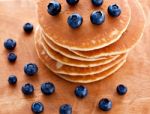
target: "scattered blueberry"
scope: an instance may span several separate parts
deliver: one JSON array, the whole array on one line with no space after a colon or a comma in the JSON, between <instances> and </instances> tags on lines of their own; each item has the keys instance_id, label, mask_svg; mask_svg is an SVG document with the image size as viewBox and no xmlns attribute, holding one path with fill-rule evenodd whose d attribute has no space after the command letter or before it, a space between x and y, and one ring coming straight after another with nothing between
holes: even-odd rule
<instances>
[{"instance_id":1,"label":"scattered blueberry","mask_svg":"<svg viewBox=\"0 0 150 114\"><path fill-rule=\"evenodd\" d=\"M80 98L83 98L87 96L88 95L88 91L87 88L81 85L79 87L78 85L75 89L75 95Z\"/></svg>"},{"instance_id":2,"label":"scattered blueberry","mask_svg":"<svg viewBox=\"0 0 150 114\"><path fill-rule=\"evenodd\" d=\"M44 110L44 105L40 102L34 102L31 107L31 108L33 112L33 113L38 114L42 113Z\"/></svg>"},{"instance_id":3,"label":"scattered blueberry","mask_svg":"<svg viewBox=\"0 0 150 114\"><path fill-rule=\"evenodd\" d=\"M60 13L61 9L61 4L59 2L55 1L51 1L48 5L47 7L49 8L47 10L50 15L55 16Z\"/></svg>"},{"instance_id":4,"label":"scattered blueberry","mask_svg":"<svg viewBox=\"0 0 150 114\"><path fill-rule=\"evenodd\" d=\"M8 61L11 62L15 62L17 58L17 55L14 53L12 52L8 54Z\"/></svg>"},{"instance_id":5,"label":"scattered blueberry","mask_svg":"<svg viewBox=\"0 0 150 114\"><path fill-rule=\"evenodd\" d=\"M69 5L74 5L78 3L80 1L78 0L66 0Z\"/></svg>"},{"instance_id":6,"label":"scattered blueberry","mask_svg":"<svg viewBox=\"0 0 150 114\"><path fill-rule=\"evenodd\" d=\"M83 21L83 20L82 16L78 15L80 14L74 13L69 16L67 21L70 26L71 27L75 29L76 28L80 27Z\"/></svg>"},{"instance_id":7,"label":"scattered blueberry","mask_svg":"<svg viewBox=\"0 0 150 114\"><path fill-rule=\"evenodd\" d=\"M63 104L65 105L61 105L59 110L59 114L72 114L72 106L68 104Z\"/></svg>"},{"instance_id":8,"label":"scattered blueberry","mask_svg":"<svg viewBox=\"0 0 150 114\"><path fill-rule=\"evenodd\" d=\"M113 4L108 7L108 11L109 15L113 17L117 17L121 14L121 10L119 6L117 4Z\"/></svg>"},{"instance_id":9,"label":"scattered blueberry","mask_svg":"<svg viewBox=\"0 0 150 114\"><path fill-rule=\"evenodd\" d=\"M122 84L121 84L117 86L117 93L120 95L125 95L127 92L127 87Z\"/></svg>"},{"instance_id":10,"label":"scattered blueberry","mask_svg":"<svg viewBox=\"0 0 150 114\"><path fill-rule=\"evenodd\" d=\"M41 89L42 93L46 95L50 95L55 92L55 88L54 84L50 82L45 82L47 83L43 83L41 86Z\"/></svg>"},{"instance_id":11,"label":"scattered blueberry","mask_svg":"<svg viewBox=\"0 0 150 114\"><path fill-rule=\"evenodd\" d=\"M17 77L14 75L10 75L8 79L9 84L13 85L17 83Z\"/></svg>"},{"instance_id":12,"label":"scattered blueberry","mask_svg":"<svg viewBox=\"0 0 150 114\"><path fill-rule=\"evenodd\" d=\"M103 4L103 0L92 0L93 5L97 6L101 6Z\"/></svg>"},{"instance_id":13,"label":"scattered blueberry","mask_svg":"<svg viewBox=\"0 0 150 114\"><path fill-rule=\"evenodd\" d=\"M90 17L91 22L96 25L100 25L100 24L104 23L105 19L105 14L101 11L96 11L92 12L92 13Z\"/></svg>"},{"instance_id":14,"label":"scattered blueberry","mask_svg":"<svg viewBox=\"0 0 150 114\"><path fill-rule=\"evenodd\" d=\"M5 48L9 50L13 50L16 46L16 41L12 39L7 39L6 41L5 39L4 46Z\"/></svg>"},{"instance_id":15,"label":"scattered blueberry","mask_svg":"<svg viewBox=\"0 0 150 114\"><path fill-rule=\"evenodd\" d=\"M26 23L23 27L24 31L27 33L31 33L33 30L33 25L30 23Z\"/></svg>"},{"instance_id":16,"label":"scattered blueberry","mask_svg":"<svg viewBox=\"0 0 150 114\"><path fill-rule=\"evenodd\" d=\"M22 92L26 95L30 95L34 92L34 88L32 84L26 83L28 84L23 85L22 88Z\"/></svg>"},{"instance_id":17,"label":"scattered blueberry","mask_svg":"<svg viewBox=\"0 0 150 114\"><path fill-rule=\"evenodd\" d=\"M38 68L36 64L30 63L28 65L27 63L24 67L24 71L27 75L31 76L36 74L38 72Z\"/></svg>"},{"instance_id":18,"label":"scattered blueberry","mask_svg":"<svg viewBox=\"0 0 150 114\"><path fill-rule=\"evenodd\" d=\"M106 98L104 98L100 100L99 104L99 108L104 111L109 111L112 107L112 101Z\"/></svg>"}]
</instances>

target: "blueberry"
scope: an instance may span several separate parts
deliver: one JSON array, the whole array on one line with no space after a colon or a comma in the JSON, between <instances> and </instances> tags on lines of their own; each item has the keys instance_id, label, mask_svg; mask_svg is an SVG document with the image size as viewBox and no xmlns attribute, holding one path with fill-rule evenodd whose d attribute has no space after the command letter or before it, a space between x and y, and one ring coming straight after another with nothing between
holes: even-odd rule
<instances>
[{"instance_id":1,"label":"blueberry","mask_svg":"<svg viewBox=\"0 0 150 114\"><path fill-rule=\"evenodd\" d=\"M118 94L121 95L125 95L127 92L127 87L122 84L121 84L117 86L117 90L116 88Z\"/></svg>"},{"instance_id":2,"label":"blueberry","mask_svg":"<svg viewBox=\"0 0 150 114\"><path fill-rule=\"evenodd\" d=\"M88 91L87 88L81 85L79 87L78 85L75 89L75 95L80 98L83 98L87 96L88 95Z\"/></svg>"},{"instance_id":3,"label":"blueberry","mask_svg":"<svg viewBox=\"0 0 150 114\"><path fill-rule=\"evenodd\" d=\"M30 63L28 65L27 63L24 67L24 70L25 74L29 75L30 76L34 75L38 72L38 68L36 64Z\"/></svg>"},{"instance_id":4,"label":"blueberry","mask_svg":"<svg viewBox=\"0 0 150 114\"><path fill-rule=\"evenodd\" d=\"M78 3L80 1L78 0L66 0L69 5L74 5Z\"/></svg>"},{"instance_id":5,"label":"blueberry","mask_svg":"<svg viewBox=\"0 0 150 114\"><path fill-rule=\"evenodd\" d=\"M62 105L61 105L59 110L59 114L72 114L72 106L68 104L64 104Z\"/></svg>"},{"instance_id":6,"label":"blueberry","mask_svg":"<svg viewBox=\"0 0 150 114\"><path fill-rule=\"evenodd\" d=\"M31 107L31 108L33 112L33 113L38 114L42 113L44 110L44 105L40 102L34 102Z\"/></svg>"},{"instance_id":7,"label":"blueberry","mask_svg":"<svg viewBox=\"0 0 150 114\"><path fill-rule=\"evenodd\" d=\"M91 22L96 25L100 25L100 24L104 23L105 19L105 14L101 11L96 11L92 12L92 13L90 17Z\"/></svg>"},{"instance_id":8,"label":"blueberry","mask_svg":"<svg viewBox=\"0 0 150 114\"><path fill-rule=\"evenodd\" d=\"M103 0L92 0L93 5L97 6L101 6L103 4Z\"/></svg>"},{"instance_id":9,"label":"blueberry","mask_svg":"<svg viewBox=\"0 0 150 114\"><path fill-rule=\"evenodd\" d=\"M55 92L55 88L54 84L50 82L45 82L47 83L43 83L41 86L41 89L42 93L46 95L50 95Z\"/></svg>"},{"instance_id":10,"label":"blueberry","mask_svg":"<svg viewBox=\"0 0 150 114\"><path fill-rule=\"evenodd\" d=\"M113 4L108 7L108 11L109 15L113 17L117 17L121 14L121 10L119 6L117 4Z\"/></svg>"},{"instance_id":11,"label":"blueberry","mask_svg":"<svg viewBox=\"0 0 150 114\"><path fill-rule=\"evenodd\" d=\"M8 79L9 84L13 85L17 83L17 77L14 75L10 75Z\"/></svg>"},{"instance_id":12,"label":"blueberry","mask_svg":"<svg viewBox=\"0 0 150 114\"><path fill-rule=\"evenodd\" d=\"M47 7L49 8L47 10L50 15L55 16L60 13L61 9L61 4L59 2L55 1L51 1L48 5Z\"/></svg>"},{"instance_id":13,"label":"blueberry","mask_svg":"<svg viewBox=\"0 0 150 114\"><path fill-rule=\"evenodd\" d=\"M17 58L17 55L16 54L11 52L11 53L8 54L8 61L11 62L15 62Z\"/></svg>"},{"instance_id":14,"label":"blueberry","mask_svg":"<svg viewBox=\"0 0 150 114\"><path fill-rule=\"evenodd\" d=\"M106 98L104 98L100 100L99 104L99 108L104 111L109 111L112 107L112 101Z\"/></svg>"},{"instance_id":15,"label":"blueberry","mask_svg":"<svg viewBox=\"0 0 150 114\"><path fill-rule=\"evenodd\" d=\"M16 41L12 39L7 39L6 41L5 39L4 46L5 48L9 50L13 50L16 46Z\"/></svg>"},{"instance_id":16,"label":"blueberry","mask_svg":"<svg viewBox=\"0 0 150 114\"><path fill-rule=\"evenodd\" d=\"M76 28L80 27L83 21L83 20L82 16L78 15L80 14L74 13L69 16L67 21L70 26L71 27L75 29Z\"/></svg>"},{"instance_id":17,"label":"blueberry","mask_svg":"<svg viewBox=\"0 0 150 114\"><path fill-rule=\"evenodd\" d=\"M22 88L22 92L26 95L30 95L34 92L34 88L32 84L26 83L28 84L23 85Z\"/></svg>"},{"instance_id":18,"label":"blueberry","mask_svg":"<svg viewBox=\"0 0 150 114\"><path fill-rule=\"evenodd\" d=\"M31 33L33 30L33 25L30 23L26 23L23 27L24 31L27 33Z\"/></svg>"}]
</instances>

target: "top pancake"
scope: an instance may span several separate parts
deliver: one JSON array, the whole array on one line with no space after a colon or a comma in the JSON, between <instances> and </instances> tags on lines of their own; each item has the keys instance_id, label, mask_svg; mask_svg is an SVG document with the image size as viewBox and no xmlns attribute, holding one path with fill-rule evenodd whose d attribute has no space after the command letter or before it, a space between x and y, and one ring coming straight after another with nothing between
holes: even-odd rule
<instances>
[{"instance_id":1,"label":"top pancake","mask_svg":"<svg viewBox=\"0 0 150 114\"><path fill-rule=\"evenodd\" d=\"M117 41L121 36L123 32L125 32L129 24L131 15L130 14L130 8L128 4L127 0L105 0L103 5L100 7L94 7L90 0L80 0L78 4L75 6L69 6L66 2L65 0L56 0L61 3L62 7L61 13L60 14L56 16L52 16L47 13L47 6L50 1L51 0L40 0L38 4L38 14L39 22L43 30L47 36L49 38L55 43L60 46L66 48L74 50L85 51L93 50L105 47ZM75 13L74 12L78 13L83 17L83 21L82 26L76 29L72 29L67 23L67 19L70 14ZM95 10L101 10L105 12L106 17L105 22L101 25L93 25L90 20L90 17L91 13ZM107 10L107 9L110 4L114 4L114 3L118 4L121 8L122 12L120 16L116 18L114 18L108 15Z\"/></svg>"},{"instance_id":2,"label":"top pancake","mask_svg":"<svg viewBox=\"0 0 150 114\"><path fill-rule=\"evenodd\" d=\"M144 18L145 16L142 8L140 3L134 0L129 0L129 5L131 9L131 20L130 22L127 30L118 41L104 48L91 51L72 51L76 54L83 57L92 58L97 58L105 56L109 56L121 54L126 52L132 49L142 37L143 36L143 32L145 27L145 18Z\"/></svg>"}]
</instances>

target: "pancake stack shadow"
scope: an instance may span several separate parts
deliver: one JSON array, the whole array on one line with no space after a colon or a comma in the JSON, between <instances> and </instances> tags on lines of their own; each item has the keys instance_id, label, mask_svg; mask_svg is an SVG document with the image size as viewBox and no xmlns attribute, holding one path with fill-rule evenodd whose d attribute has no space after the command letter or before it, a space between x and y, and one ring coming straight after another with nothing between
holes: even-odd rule
<instances>
[{"instance_id":1,"label":"pancake stack shadow","mask_svg":"<svg viewBox=\"0 0 150 114\"><path fill-rule=\"evenodd\" d=\"M101 34L105 33L105 31L99 28L102 32L94 33L100 37L98 38L92 38L90 35L85 42L83 41L87 39L82 38L86 33L88 37L88 33L84 30L86 25L81 26L79 30L75 31L68 27L66 21L64 21L63 14L60 14L60 17L54 17L56 18L60 18L59 20L55 19L49 15L47 13L45 6L48 4L49 0L40 0L38 4L38 11L39 25L37 28L35 35L35 45L37 53L41 61L53 72L58 76L68 81L78 83L89 83L101 80L113 74L117 71L123 66L126 61L128 54L142 37L145 25L145 20L143 10L140 4L137 0L132 1L130 0L113 0L109 1L109 0L104 3L104 9L106 9L105 7L114 2L122 6L124 12L122 14L115 22L110 21L106 22L112 18L107 15L108 20L101 26L106 26L106 30L111 31L107 33L103 39ZM58 0L62 5L62 7L66 7L64 1L65 0ZM61 23L65 30L61 30L61 24L59 27L56 22ZM92 34L94 28L88 30ZM115 29L109 30L110 26ZM81 0L81 5L85 3ZM117 25L120 21L122 25ZM86 18L86 14L82 16ZM77 36L73 33L73 32L77 33ZM73 37L77 38L74 41ZM66 14L68 16L68 9ZM95 25L89 25L90 27ZM81 32L83 28L84 32ZM106 12L108 11L103 11ZM54 24L55 21L55 26ZM88 24L90 23L85 23ZM70 41L69 39L70 36ZM88 45L87 43L88 40Z\"/></svg>"}]
</instances>

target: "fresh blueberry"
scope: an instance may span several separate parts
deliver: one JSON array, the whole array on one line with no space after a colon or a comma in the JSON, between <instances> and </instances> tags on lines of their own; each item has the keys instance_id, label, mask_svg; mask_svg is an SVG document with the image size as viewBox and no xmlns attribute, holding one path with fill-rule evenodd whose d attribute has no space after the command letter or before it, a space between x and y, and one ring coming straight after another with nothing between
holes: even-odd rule
<instances>
[{"instance_id":1,"label":"fresh blueberry","mask_svg":"<svg viewBox=\"0 0 150 114\"><path fill-rule=\"evenodd\" d=\"M69 5L74 5L78 3L80 1L78 0L66 0Z\"/></svg>"},{"instance_id":2,"label":"fresh blueberry","mask_svg":"<svg viewBox=\"0 0 150 114\"><path fill-rule=\"evenodd\" d=\"M88 89L85 87L81 85L79 87L78 85L75 89L75 95L80 98L83 98L87 96L88 94Z\"/></svg>"},{"instance_id":3,"label":"fresh blueberry","mask_svg":"<svg viewBox=\"0 0 150 114\"><path fill-rule=\"evenodd\" d=\"M113 4L108 7L108 12L110 16L114 17L118 17L121 13L121 9L117 4Z\"/></svg>"},{"instance_id":4,"label":"fresh blueberry","mask_svg":"<svg viewBox=\"0 0 150 114\"><path fill-rule=\"evenodd\" d=\"M11 62L15 62L17 58L17 55L14 53L12 52L8 54L8 61Z\"/></svg>"},{"instance_id":5,"label":"fresh blueberry","mask_svg":"<svg viewBox=\"0 0 150 114\"><path fill-rule=\"evenodd\" d=\"M59 110L59 114L72 114L72 106L68 104L64 104L62 105L61 105Z\"/></svg>"},{"instance_id":6,"label":"fresh blueberry","mask_svg":"<svg viewBox=\"0 0 150 114\"><path fill-rule=\"evenodd\" d=\"M26 23L23 27L24 31L27 33L31 33L33 30L33 25L30 23Z\"/></svg>"},{"instance_id":7,"label":"fresh blueberry","mask_svg":"<svg viewBox=\"0 0 150 114\"><path fill-rule=\"evenodd\" d=\"M121 84L117 86L117 93L120 95L125 95L127 92L127 87L125 85Z\"/></svg>"},{"instance_id":8,"label":"fresh blueberry","mask_svg":"<svg viewBox=\"0 0 150 114\"><path fill-rule=\"evenodd\" d=\"M92 0L93 5L97 6L101 6L103 4L103 0Z\"/></svg>"},{"instance_id":9,"label":"fresh blueberry","mask_svg":"<svg viewBox=\"0 0 150 114\"><path fill-rule=\"evenodd\" d=\"M55 92L55 88L54 84L50 82L45 82L47 83L43 83L41 86L41 89L42 93L46 95L50 95Z\"/></svg>"},{"instance_id":10,"label":"fresh blueberry","mask_svg":"<svg viewBox=\"0 0 150 114\"><path fill-rule=\"evenodd\" d=\"M22 88L22 92L26 95L30 95L34 92L34 88L32 84L26 83L28 84L23 85Z\"/></svg>"},{"instance_id":11,"label":"fresh blueberry","mask_svg":"<svg viewBox=\"0 0 150 114\"><path fill-rule=\"evenodd\" d=\"M83 20L82 16L78 15L80 14L74 13L69 16L67 21L70 26L71 27L75 29L76 28L80 27L83 21Z\"/></svg>"},{"instance_id":12,"label":"fresh blueberry","mask_svg":"<svg viewBox=\"0 0 150 114\"><path fill-rule=\"evenodd\" d=\"M31 107L31 108L33 112L33 113L38 114L42 113L44 110L44 105L40 102L34 102Z\"/></svg>"},{"instance_id":13,"label":"fresh blueberry","mask_svg":"<svg viewBox=\"0 0 150 114\"><path fill-rule=\"evenodd\" d=\"M13 50L16 46L16 41L12 39L7 39L6 41L5 39L4 46L5 48L9 50Z\"/></svg>"},{"instance_id":14,"label":"fresh blueberry","mask_svg":"<svg viewBox=\"0 0 150 114\"><path fill-rule=\"evenodd\" d=\"M24 67L24 70L25 74L29 75L30 76L34 75L38 72L38 68L36 64L30 63L28 65L27 63Z\"/></svg>"},{"instance_id":15,"label":"fresh blueberry","mask_svg":"<svg viewBox=\"0 0 150 114\"><path fill-rule=\"evenodd\" d=\"M51 1L48 5L47 7L49 8L47 10L50 15L55 16L60 13L61 9L61 4L59 2L55 1Z\"/></svg>"},{"instance_id":16,"label":"fresh blueberry","mask_svg":"<svg viewBox=\"0 0 150 114\"><path fill-rule=\"evenodd\" d=\"M104 98L100 100L99 104L99 108L104 111L109 111L112 107L112 101L106 98Z\"/></svg>"},{"instance_id":17,"label":"fresh blueberry","mask_svg":"<svg viewBox=\"0 0 150 114\"><path fill-rule=\"evenodd\" d=\"M8 79L9 84L13 85L17 83L17 77L14 75L10 75Z\"/></svg>"},{"instance_id":18,"label":"fresh blueberry","mask_svg":"<svg viewBox=\"0 0 150 114\"><path fill-rule=\"evenodd\" d=\"M100 25L100 24L104 23L105 19L105 14L101 11L96 11L92 12L92 13L90 17L91 22L96 25Z\"/></svg>"}]
</instances>

